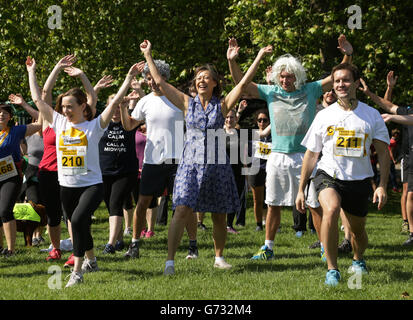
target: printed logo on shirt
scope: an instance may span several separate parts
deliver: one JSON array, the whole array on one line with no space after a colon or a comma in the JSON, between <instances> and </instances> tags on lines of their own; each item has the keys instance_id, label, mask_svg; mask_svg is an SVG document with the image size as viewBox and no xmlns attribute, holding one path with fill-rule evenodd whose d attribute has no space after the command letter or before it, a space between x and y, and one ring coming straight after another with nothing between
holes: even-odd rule
<instances>
[{"instance_id":1,"label":"printed logo on shirt","mask_svg":"<svg viewBox=\"0 0 413 320\"><path fill-rule=\"evenodd\" d=\"M83 175L87 174L87 151L88 141L85 133L78 129L72 127L65 131L60 134L58 148L59 154L58 161L63 174L66 175Z\"/></svg>"}]
</instances>

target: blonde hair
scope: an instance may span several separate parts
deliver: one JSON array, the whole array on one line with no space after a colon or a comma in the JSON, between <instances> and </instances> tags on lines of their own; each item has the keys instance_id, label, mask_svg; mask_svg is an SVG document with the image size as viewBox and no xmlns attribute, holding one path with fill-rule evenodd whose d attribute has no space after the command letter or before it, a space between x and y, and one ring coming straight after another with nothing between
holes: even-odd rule
<instances>
[{"instance_id":1,"label":"blonde hair","mask_svg":"<svg viewBox=\"0 0 413 320\"><path fill-rule=\"evenodd\" d=\"M306 70L298 59L294 57L290 54L286 54L281 56L277 59L272 67L271 79L273 83L275 83L280 86L280 82L279 78L282 71L295 75L296 80L294 84L296 89L298 90L305 84L307 79Z\"/></svg>"}]
</instances>

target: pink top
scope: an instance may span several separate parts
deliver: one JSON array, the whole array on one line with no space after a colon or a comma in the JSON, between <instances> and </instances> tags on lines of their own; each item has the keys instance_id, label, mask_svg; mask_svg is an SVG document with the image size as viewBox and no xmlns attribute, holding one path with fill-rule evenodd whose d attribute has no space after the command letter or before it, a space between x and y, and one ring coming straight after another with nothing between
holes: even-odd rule
<instances>
[{"instance_id":1,"label":"pink top","mask_svg":"<svg viewBox=\"0 0 413 320\"><path fill-rule=\"evenodd\" d=\"M137 130L135 136L135 143L136 153L139 163L139 171L138 178L140 178L142 166L143 166L144 152L146 144L146 135L142 134L141 132Z\"/></svg>"},{"instance_id":2,"label":"pink top","mask_svg":"<svg viewBox=\"0 0 413 320\"><path fill-rule=\"evenodd\" d=\"M53 129L49 127L47 127L43 132L44 153L41 161L39 165L39 170L44 171L57 171L57 166L56 143L56 137L55 133Z\"/></svg>"}]
</instances>

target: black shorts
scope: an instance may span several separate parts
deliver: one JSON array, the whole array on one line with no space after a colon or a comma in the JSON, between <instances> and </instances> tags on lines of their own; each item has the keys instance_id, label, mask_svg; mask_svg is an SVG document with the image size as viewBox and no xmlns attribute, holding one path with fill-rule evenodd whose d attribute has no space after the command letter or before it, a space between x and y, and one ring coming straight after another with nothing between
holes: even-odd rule
<instances>
[{"instance_id":1,"label":"black shorts","mask_svg":"<svg viewBox=\"0 0 413 320\"><path fill-rule=\"evenodd\" d=\"M372 194L372 190L371 179L369 178L362 180L343 181L332 177L322 170L317 170L316 174L313 180L316 190L318 198L320 192L327 188L332 188L341 196L341 208L348 213L360 217L364 217L368 214L369 198Z\"/></svg>"},{"instance_id":2,"label":"black shorts","mask_svg":"<svg viewBox=\"0 0 413 320\"><path fill-rule=\"evenodd\" d=\"M168 194L172 194L174 183L175 177L178 165L176 164L148 164L144 163L142 169L141 179L139 189L139 194L149 196L159 197L164 193L166 188Z\"/></svg>"},{"instance_id":3,"label":"black shorts","mask_svg":"<svg viewBox=\"0 0 413 320\"><path fill-rule=\"evenodd\" d=\"M266 172L266 170L261 168L260 168L258 173L254 175L249 175L247 176L248 182L249 185L254 188L254 187L258 187L265 186Z\"/></svg>"}]
</instances>

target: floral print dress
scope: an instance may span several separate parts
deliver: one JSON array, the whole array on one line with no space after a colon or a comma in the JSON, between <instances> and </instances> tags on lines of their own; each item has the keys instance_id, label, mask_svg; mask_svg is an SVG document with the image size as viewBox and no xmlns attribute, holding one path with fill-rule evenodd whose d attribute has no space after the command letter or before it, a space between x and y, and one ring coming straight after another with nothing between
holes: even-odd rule
<instances>
[{"instance_id":1,"label":"floral print dress","mask_svg":"<svg viewBox=\"0 0 413 320\"><path fill-rule=\"evenodd\" d=\"M188 111L186 117L186 138L182 157L176 175L173 196L173 209L180 205L184 205L191 208L196 212L229 213L238 211L240 207L240 203L234 177L228 156L226 155L225 134L223 128L225 120L221 111L221 104L219 98L213 97L204 111L198 96L190 100Z\"/></svg>"}]
</instances>

